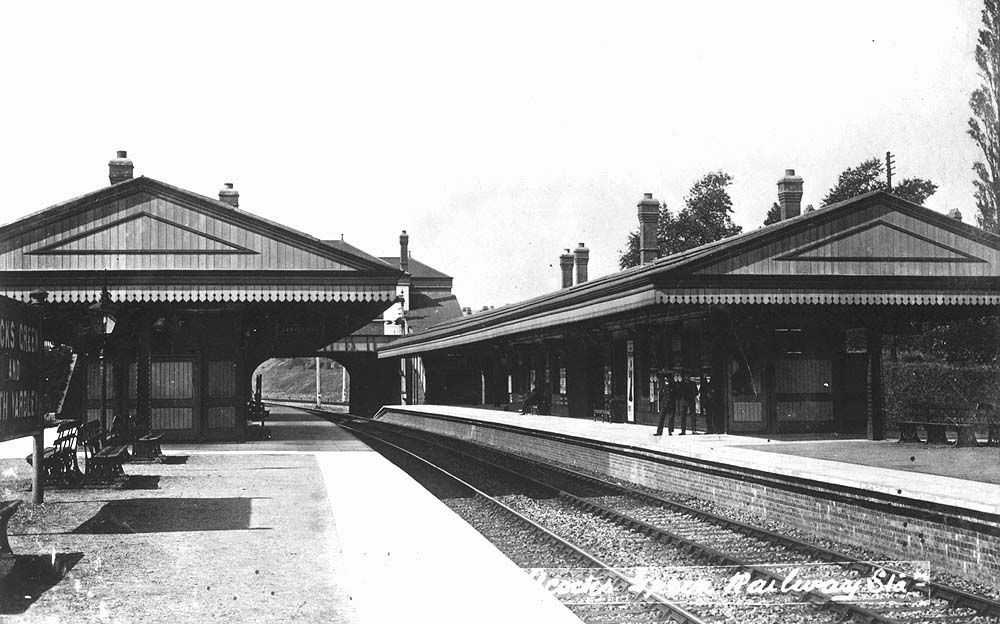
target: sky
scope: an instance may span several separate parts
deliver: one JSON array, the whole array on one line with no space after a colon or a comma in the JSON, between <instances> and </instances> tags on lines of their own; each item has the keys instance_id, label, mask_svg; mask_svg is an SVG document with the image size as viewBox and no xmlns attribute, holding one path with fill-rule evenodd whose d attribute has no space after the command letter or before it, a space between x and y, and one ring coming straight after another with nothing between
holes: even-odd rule
<instances>
[{"instance_id":1,"label":"sky","mask_svg":"<svg viewBox=\"0 0 1000 624\"><path fill-rule=\"evenodd\" d=\"M341 238L373 255L397 255L400 230L408 231L412 256L452 276L460 303L475 309L520 301L560 288L558 255L582 242L590 249L590 278L615 272L629 232L637 228L636 205L647 191L676 211L696 179L718 169L732 175L733 220L747 230L758 228L776 197L776 182L789 167L804 178L803 205L819 203L843 169L892 150L898 178L927 177L941 187L926 205L943 213L955 208L974 224L973 162L980 157L966 130L969 94L980 83L973 55L982 6L979 0L627 2L422 2L341 2L3 3L0 9L0 225L107 185L107 164L117 150L127 150L137 173L214 198L225 182L235 183L242 209L321 238Z\"/></svg>"}]
</instances>

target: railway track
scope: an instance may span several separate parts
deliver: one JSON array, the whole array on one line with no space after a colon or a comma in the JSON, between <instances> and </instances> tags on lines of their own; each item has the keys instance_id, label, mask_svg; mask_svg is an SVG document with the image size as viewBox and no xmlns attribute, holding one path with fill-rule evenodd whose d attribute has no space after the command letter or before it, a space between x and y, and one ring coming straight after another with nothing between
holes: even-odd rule
<instances>
[{"instance_id":1,"label":"railway track","mask_svg":"<svg viewBox=\"0 0 1000 624\"><path fill-rule=\"evenodd\" d=\"M406 456L410 465L404 468L426 486L430 480L429 489L450 502L453 509L521 567L532 571L539 582L557 581L567 588L563 593L565 605L584 621L607 623L675 622L679 624L704 624L708 622L654 592L643 595L629 591L633 580L620 572L588 550L561 537L538 522L418 454L384 439L378 439L376 446L384 445ZM548 570L566 571L557 579L548 578ZM351 431L372 440L375 436L346 426ZM621 596L632 596L622 601Z\"/></svg>"},{"instance_id":2,"label":"railway track","mask_svg":"<svg viewBox=\"0 0 1000 624\"><path fill-rule=\"evenodd\" d=\"M444 460L457 471L468 470L471 462L485 467L493 480L500 471L537 489L534 495L511 498L507 504L534 518L542 518L568 532L573 525L572 518L584 513L603 522L579 530L573 537L587 543L589 533L623 544L633 544L631 535L643 535L651 541L691 555L691 559L673 565L674 559L664 548L647 548L646 557L609 558L613 565L635 569L670 570L659 577L646 576L645 585L656 588L676 586L683 570L698 570L698 578L718 588L739 578L738 589L778 587L777 592L756 594L759 603L745 607L731 595L724 596L725 607L718 607L720 595L713 595L715 610L690 601L682 603L710 621L811 621L1000 623L1000 602L929 580L927 569L905 569L868 562L671 501L657 496L567 469L544 465L452 439L434 441L383 425L378 429L436 446L443 453L461 453L462 460ZM862 582L862 589L876 589L868 604L851 602L865 597L850 594L851 581ZM781 592L803 578L803 571L808 571L809 582L825 590ZM452 448L457 445L473 448L474 455ZM774 618L766 619L765 605L770 606ZM548 496L538 493L548 487Z\"/></svg>"}]
</instances>

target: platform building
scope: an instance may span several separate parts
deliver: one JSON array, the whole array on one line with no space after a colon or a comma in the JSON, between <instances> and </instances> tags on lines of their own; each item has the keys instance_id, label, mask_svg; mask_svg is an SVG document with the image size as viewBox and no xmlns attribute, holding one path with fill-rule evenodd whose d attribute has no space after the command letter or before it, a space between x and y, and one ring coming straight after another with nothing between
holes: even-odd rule
<instances>
[{"instance_id":1,"label":"platform building","mask_svg":"<svg viewBox=\"0 0 1000 624\"><path fill-rule=\"evenodd\" d=\"M587 250L583 244L561 258L564 288L546 295L438 325L417 336L400 338L379 351L381 358L420 358L426 373L426 402L453 405L518 405L535 385L550 398L551 414L582 418L608 413L617 422L654 423L658 417L658 372L687 375L710 391L700 394L703 409L723 419L726 433L749 433L866 430L873 440L884 437L882 365L883 335L920 331L921 324L1000 314L1000 237L880 190L813 211L801 212L802 179L789 169L777 184L783 219L776 224L658 259L655 238L657 202L649 193L638 203L642 266L587 281ZM565 277L576 266L576 284Z\"/></svg>"},{"instance_id":2,"label":"platform building","mask_svg":"<svg viewBox=\"0 0 1000 624\"><path fill-rule=\"evenodd\" d=\"M274 357L308 356L379 318L396 300L401 270L365 253L337 246L239 209L239 193L228 183L214 199L143 176L133 177L133 162L121 151L109 164L109 186L48 208L0 228L0 294L27 302L35 291L45 291L44 332L47 339L71 345L80 358L61 417L111 420L125 414L174 440L243 440L252 373L259 363ZM96 303L115 318L113 327L95 325ZM398 379L366 380L360 373L357 382L393 388ZM103 350L105 365L101 375L100 356Z\"/></svg>"}]
</instances>

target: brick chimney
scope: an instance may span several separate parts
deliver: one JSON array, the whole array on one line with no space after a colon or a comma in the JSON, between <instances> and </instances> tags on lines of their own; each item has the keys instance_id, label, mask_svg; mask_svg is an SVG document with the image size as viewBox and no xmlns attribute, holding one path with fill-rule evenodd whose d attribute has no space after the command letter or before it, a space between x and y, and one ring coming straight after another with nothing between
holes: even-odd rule
<instances>
[{"instance_id":1,"label":"brick chimney","mask_svg":"<svg viewBox=\"0 0 1000 624\"><path fill-rule=\"evenodd\" d=\"M109 161L109 180L112 185L129 180L133 178L133 162L127 158L127 152L124 150L117 150L117 157Z\"/></svg>"},{"instance_id":2,"label":"brick chimney","mask_svg":"<svg viewBox=\"0 0 1000 624\"><path fill-rule=\"evenodd\" d=\"M573 276L574 256L571 254L569 249L565 249L563 254L559 256L562 281L562 288L570 288L573 284Z\"/></svg>"},{"instance_id":3,"label":"brick chimney","mask_svg":"<svg viewBox=\"0 0 1000 624\"><path fill-rule=\"evenodd\" d=\"M947 216L958 221L963 221L963 217L959 209L955 208L948 212Z\"/></svg>"},{"instance_id":4,"label":"brick chimney","mask_svg":"<svg viewBox=\"0 0 1000 624\"><path fill-rule=\"evenodd\" d=\"M576 283L579 284L586 282L588 278L587 267L589 260L589 249L586 248L583 242L580 242L574 251L576 271Z\"/></svg>"},{"instance_id":5,"label":"brick chimney","mask_svg":"<svg viewBox=\"0 0 1000 624\"><path fill-rule=\"evenodd\" d=\"M803 193L803 179L799 176L795 176L795 169L786 169L784 177L777 182L781 221L801 215L801 201Z\"/></svg>"},{"instance_id":6,"label":"brick chimney","mask_svg":"<svg viewBox=\"0 0 1000 624\"><path fill-rule=\"evenodd\" d=\"M224 203L228 204L234 208L239 208L239 192L234 189L234 184L228 181L219 192L219 200Z\"/></svg>"},{"instance_id":7,"label":"brick chimney","mask_svg":"<svg viewBox=\"0 0 1000 624\"><path fill-rule=\"evenodd\" d=\"M657 224L659 213L659 203L653 198L651 193L645 193L643 198L638 204L638 217L640 225L640 264L644 265L655 261L659 255L657 236Z\"/></svg>"},{"instance_id":8,"label":"brick chimney","mask_svg":"<svg viewBox=\"0 0 1000 624\"><path fill-rule=\"evenodd\" d=\"M408 243L409 237L405 230L403 230L399 238L400 246L400 270L408 273L409 267L409 260Z\"/></svg>"}]
</instances>

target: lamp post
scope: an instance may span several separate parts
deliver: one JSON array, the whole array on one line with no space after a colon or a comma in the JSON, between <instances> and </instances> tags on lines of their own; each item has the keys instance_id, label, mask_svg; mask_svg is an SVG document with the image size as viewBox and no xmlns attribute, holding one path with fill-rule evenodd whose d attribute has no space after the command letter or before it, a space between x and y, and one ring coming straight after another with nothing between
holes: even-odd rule
<instances>
[{"instance_id":1,"label":"lamp post","mask_svg":"<svg viewBox=\"0 0 1000 624\"><path fill-rule=\"evenodd\" d=\"M32 504L40 504L44 502L44 477L43 472L44 442L44 423L33 436L32 464L33 468L32 487ZM31 304L38 308L43 308L49 293L41 288L30 293ZM42 350L44 353L44 335L43 328L40 322L39 333L42 343ZM40 320L44 322L44 311L40 311Z\"/></svg>"},{"instance_id":2,"label":"lamp post","mask_svg":"<svg viewBox=\"0 0 1000 624\"><path fill-rule=\"evenodd\" d=\"M101 335L101 346L99 354L100 368L100 421L104 427L110 426L106 419L106 387L107 375L105 359L105 354L108 338L114 330L116 323L116 319L114 315L114 308L105 278L105 283L102 290L99 302L89 307L93 329Z\"/></svg>"}]
</instances>

